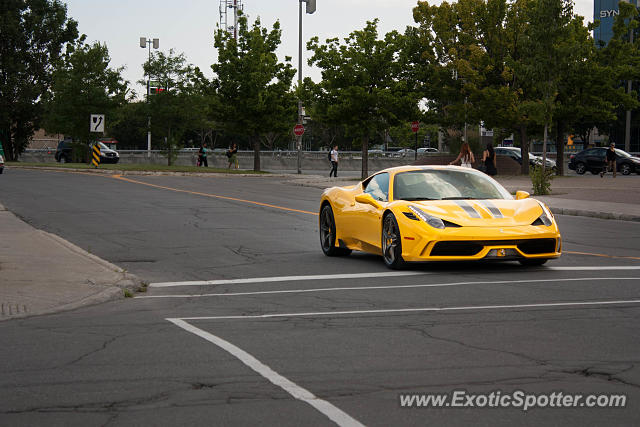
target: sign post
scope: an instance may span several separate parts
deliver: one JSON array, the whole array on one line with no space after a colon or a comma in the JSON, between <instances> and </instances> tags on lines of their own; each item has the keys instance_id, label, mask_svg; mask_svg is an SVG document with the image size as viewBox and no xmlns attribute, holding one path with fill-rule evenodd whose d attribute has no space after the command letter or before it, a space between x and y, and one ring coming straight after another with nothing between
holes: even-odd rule
<instances>
[{"instance_id":1,"label":"sign post","mask_svg":"<svg viewBox=\"0 0 640 427\"><path fill-rule=\"evenodd\" d=\"M418 142L418 131L420 126L418 121L415 121L411 122L411 129L413 133L414 131L415 137L415 160L417 160Z\"/></svg>"}]
</instances>

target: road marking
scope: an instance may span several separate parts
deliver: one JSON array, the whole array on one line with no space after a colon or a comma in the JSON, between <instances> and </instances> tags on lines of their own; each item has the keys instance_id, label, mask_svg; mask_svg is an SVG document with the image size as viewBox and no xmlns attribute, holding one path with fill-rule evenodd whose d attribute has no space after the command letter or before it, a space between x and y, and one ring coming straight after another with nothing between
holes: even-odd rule
<instances>
[{"instance_id":1,"label":"road marking","mask_svg":"<svg viewBox=\"0 0 640 427\"><path fill-rule=\"evenodd\" d=\"M563 251L563 253L577 255L582 255L599 257L612 258L627 259L640 260L640 257L626 256L617 256L604 254L592 253L583 252L571 251Z\"/></svg>"},{"instance_id":2,"label":"road marking","mask_svg":"<svg viewBox=\"0 0 640 427\"><path fill-rule=\"evenodd\" d=\"M496 284L496 285L530 283L561 282L584 281L594 280L601 281L607 280L612 281L632 280L640 282L640 277L603 278L599 277L593 278L577 278L543 279L520 280L506 281L487 281L461 282L430 284L398 285L374 286L348 287L317 288L311 289L278 290L268 291L243 292L221 293L193 294L153 295L143 295L134 297L137 299L160 298L188 298L211 297L248 296L257 295L286 294L314 293L319 292L330 292L353 291L372 290L403 289L441 287L453 287L471 285Z\"/></svg>"},{"instance_id":3,"label":"road marking","mask_svg":"<svg viewBox=\"0 0 640 427\"><path fill-rule=\"evenodd\" d=\"M549 267L542 267L540 271L546 270L561 271L597 271L612 270L616 271L631 270L640 270L640 266L559 266L555 267L551 266Z\"/></svg>"},{"instance_id":4,"label":"road marking","mask_svg":"<svg viewBox=\"0 0 640 427\"><path fill-rule=\"evenodd\" d=\"M159 288L166 287L189 286L206 286L232 284L258 283L296 281L319 280L326 280L349 279L386 277L407 276L422 275L431 274L427 272L405 271L403 272L381 272L365 273L343 274L318 275L296 276L263 277L259 278L227 279L200 281L168 282L151 283L148 287L154 287Z\"/></svg>"},{"instance_id":5,"label":"road marking","mask_svg":"<svg viewBox=\"0 0 640 427\"><path fill-rule=\"evenodd\" d=\"M432 312L461 311L512 309L529 308L568 307L579 307L600 306L630 304L640 304L640 300L616 300L612 301L563 302L553 303L543 303L500 305L472 306L435 307L415 308L393 309L340 311L320 312L284 313L280 313L257 315L221 316L185 317L180 319L187 321L202 320L228 320L251 319L262 319L292 317L313 317L328 316L382 314Z\"/></svg>"},{"instance_id":6,"label":"road marking","mask_svg":"<svg viewBox=\"0 0 640 427\"><path fill-rule=\"evenodd\" d=\"M231 197L192 191L158 185L144 182L122 177L121 175L112 175L112 178L128 182L147 186L171 191L207 197L239 202L277 209L292 212L308 214L318 216L318 213L309 211L290 208L266 203Z\"/></svg>"},{"instance_id":7,"label":"road marking","mask_svg":"<svg viewBox=\"0 0 640 427\"><path fill-rule=\"evenodd\" d=\"M239 360L245 365L275 385L283 389L293 397L312 406L339 426L356 427L364 427L362 424L340 409L328 402L317 397L309 391L305 389L281 375L263 363L247 352L227 341L192 325L181 319L174 319L168 318L167 320L179 327L208 341L226 351Z\"/></svg>"},{"instance_id":8,"label":"road marking","mask_svg":"<svg viewBox=\"0 0 640 427\"><path fill-rule=\"evenodd\" d=\"M384 272L341 274L319 275L293 276L262 277L252 278L211 280L195 281L163 282L151 283L149 287L159 288L166 287L193 286L208 286L232 284L259 283L295 281L323 280L351 279L407 276L424 275L433 274L438 272L422 271L396 271L394 272ZM522 271L535 271L539 272L550 271L568 271L617 270L640 270L640 266L603 266L599 267L591 266L560 266L558 267L541 267L537 269L528 269ZM513 273L513 269L508 272Z\"/></svg>"}]
</instances>

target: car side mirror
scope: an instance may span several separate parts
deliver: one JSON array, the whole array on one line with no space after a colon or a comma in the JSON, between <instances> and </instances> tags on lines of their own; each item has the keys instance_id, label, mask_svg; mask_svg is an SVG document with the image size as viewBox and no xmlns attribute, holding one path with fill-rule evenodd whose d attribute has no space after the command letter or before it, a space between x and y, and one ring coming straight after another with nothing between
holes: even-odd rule
<instances>
[{"instance_id":1,"label":"car side mirror","mask_svg":"<svg viewBox=\"0 0 640 427\"><path fill-rule=\"evenodd\" d=\"M382 208L381 207L381 204L371 196L372 195L368 193L364 193L355 196L355 200L356 202L364 204L368 204L378 209Z\"/></svg>"},{"instance_id":2,"label":"car side mirror","mask_svg":"<svg viewBox=\"0 0 640 427\"><path fill-rule=\"evenodd\" d=\"M515 196L516 200L520 200L524 199L529 198L530 194L528 192L518 190L520 191L517 191Z\"/></svg>"}]
</instances>

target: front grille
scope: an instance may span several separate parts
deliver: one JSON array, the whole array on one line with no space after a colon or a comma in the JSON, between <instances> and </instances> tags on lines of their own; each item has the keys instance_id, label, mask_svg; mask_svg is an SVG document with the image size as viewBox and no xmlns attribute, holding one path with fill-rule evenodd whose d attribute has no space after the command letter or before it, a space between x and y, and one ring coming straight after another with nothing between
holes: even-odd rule
<instances>
[{"instance_id":1,"label":"front grille","mask_svg":"<svg viewBox=\"0 0 640 427\"><path fill-rule=\"evenodd\" d=\"M444 241L436 243L430 253L430 256L473 256L477 254L486 246L515 246L524 253L530 255L534 254L551 253L555 252L556 246L556 239L550 238L545 239L502 240L472 241Z\"/></svg>"}]
</instances>

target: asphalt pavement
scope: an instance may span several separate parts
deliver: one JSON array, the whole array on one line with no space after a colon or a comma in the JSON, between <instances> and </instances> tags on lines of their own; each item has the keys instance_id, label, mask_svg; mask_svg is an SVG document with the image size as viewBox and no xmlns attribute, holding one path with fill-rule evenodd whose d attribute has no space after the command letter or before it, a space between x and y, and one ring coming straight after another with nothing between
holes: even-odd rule
<instances>
[{"instance_id":1,"label":"asphalt pavement","mask_svg":"<svg viewBox=\"0 0 640 427\"><path fill-rule=\"evenodd\" d=\"M318 176L243 176L106 175L17 169L6 171L0 201L11 210L0 209L0 289L5 310L1 324L0 424L7 425L360 425L490 425L637 425L640 374L637 370L640 260L638 210L639 176L578 176L558 178L553 185L554 194L544 199L557 214L563 238L564 256L539 268L524 269L515 263L418 266L402 273L387 271L379 257L357 253L347 258L327 258L319 250L315 214L321 188L358 182L352 178L333 180ZM623 393L630 400L627 408L504 409L476 408L399 408L400 393L445 393L462 389L472 392L524 390L528 393ZM497 177L510 191L531 189L527 178Z\"/></svg>"}]
</instances>

